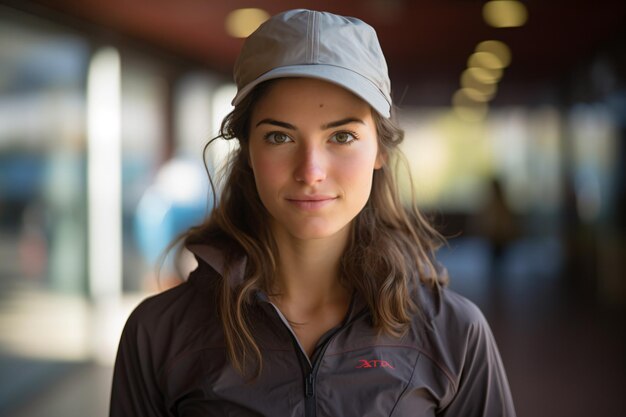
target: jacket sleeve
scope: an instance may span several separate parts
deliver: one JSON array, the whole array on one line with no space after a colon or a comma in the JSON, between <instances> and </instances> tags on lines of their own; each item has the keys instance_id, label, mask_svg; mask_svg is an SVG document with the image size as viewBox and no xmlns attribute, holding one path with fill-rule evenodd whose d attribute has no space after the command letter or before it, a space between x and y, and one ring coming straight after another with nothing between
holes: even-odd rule
<instances>
[{"instance_id":1,"label":"jacket sleeve","mask_svg":"<svg viewBox=\"0 0 626 417\"><path fill-rule=\"evenodd\" d=\"M457 377L457 384L456 391L448 403L437 415L441 417L454 417L458 416L471 417L516 417L512 398L506 375L499 352L491 331L484 317L477 307L473 306L469 311L469 325L465 334L465 341L461 343L462 349L460 373Z\"/></svg>"},{"instance_id":2,"label":"jacket sleeve","mask_svg":"<svg viewBox=\"0 0 626 417\"><path fill-rule=\"evenodd\" d=\"M157 382L157 374L152 357L153 349L150 342L149 333L138 319L140 306L131 315L126 324L121 337L114 368L110 407L110 417L163 417L170 416L166 409L162 395Z\"/></svg>"}]
</instances>

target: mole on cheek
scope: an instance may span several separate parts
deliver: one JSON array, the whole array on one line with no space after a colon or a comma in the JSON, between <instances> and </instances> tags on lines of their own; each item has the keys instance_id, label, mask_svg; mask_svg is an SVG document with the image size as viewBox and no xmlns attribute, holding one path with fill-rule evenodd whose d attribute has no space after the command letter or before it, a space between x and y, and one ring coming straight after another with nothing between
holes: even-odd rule
<instances>
[{"instance_id":1,"label":"mole on cheek","mask_svg":"<svg viewBox=\"0 0 626 417\"><path fill-rule=\"evenodd\" d=\"M320 108L324 107L324 104L322 103L320 104L319 105Z\"/></svg>"}]
</instances>

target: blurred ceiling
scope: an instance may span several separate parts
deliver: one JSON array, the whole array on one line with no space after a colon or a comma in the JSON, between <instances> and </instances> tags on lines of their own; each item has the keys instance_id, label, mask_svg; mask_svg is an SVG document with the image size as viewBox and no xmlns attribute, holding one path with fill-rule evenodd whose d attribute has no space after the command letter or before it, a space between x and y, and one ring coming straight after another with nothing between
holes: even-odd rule
<instances>
[{"instance_id":1,"label":"blurred ceiling","mask_svg":"<svg viewBox=\"0 0 626 417\"><path fill-rule=\"evenodd\" d=\"M499 96L508 96L509 101L547 85L553 84L582 63L589 62L597 51L624 38L626 23L626 2L610 0L583 1L545 0L523 0L530 14L526 25L518 28L491 28L482 19L483 0L320 0L312 1L276 0L239 1L205 0L22 0L18 1L1 1L12 7L72 26L87 33L97 42L111 42L144 47L189 63L211 69L228 77L242 41L226 34L224 21L230 11L244 7L259 7L272 14L291 8L310 8L359 17L375 27L388 60L396 101L401 96L408 104L424 102L448 104L450 95L458 87L459 77L476 45L481 41L495 39L505 42L512 51L512 64L505 71Z\"/></svg>"}]
</instances>

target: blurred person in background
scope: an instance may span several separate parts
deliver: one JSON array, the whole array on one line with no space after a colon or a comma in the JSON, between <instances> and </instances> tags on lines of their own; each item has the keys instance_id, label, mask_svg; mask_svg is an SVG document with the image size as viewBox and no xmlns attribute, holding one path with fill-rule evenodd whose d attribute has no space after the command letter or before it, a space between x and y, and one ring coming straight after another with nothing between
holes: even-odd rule
<instances>
[{"instance_id":1,"label":"blurred person in background","mask_svg":"<svg viewBox=\"0 0 626 417\"><path fill-rule=\"evenodd\" d=\"M489 194L487 199L478 214L475 227L479 233L486 238L489 244L490 256L491 263L489 277L496 288L498 284L498 277L502 276L504 259L509 246L517 239L521 236L518 220L508 204L502 184L497 178L493 178L489 183Z\"/></svg>"},{"instance_id":2,"label":"blurred person in background","mask_svg":"<svg viewBox=\"0 0 626 417\"><path fill-rule=\"evenodd\" d=\"M223 121L219 138L238 141L239 146L230 159L219 200L205 223L188 231L183 244L195 255L198 265L185 283L142 302L128 319L119 347L112 387L110 416L190 416L194 415L285 416L290 415L515 416L512 399L498 350L483 315L470 301L444 287L448 277L433 256L442 239L417 210L415 202L405 207L400 201L394 173L403 133L394 122L387 66L374 29L358 19L305 10L292 10L272 17L246 40L234 70L238 88L233 110Z\"/></svg>"}]
</instances>

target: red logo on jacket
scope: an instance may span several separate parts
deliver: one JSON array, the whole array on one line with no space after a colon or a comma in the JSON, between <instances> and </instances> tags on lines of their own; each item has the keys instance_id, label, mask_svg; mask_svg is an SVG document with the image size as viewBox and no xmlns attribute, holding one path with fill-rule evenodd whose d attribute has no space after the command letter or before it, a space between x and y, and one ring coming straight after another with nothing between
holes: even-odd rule
<instances>
[{"instance_id":1,"label":"red logo on jacket","mask_svg":"<svg viewBox=\"0 0 626 417\"><path fill-rule=\"evenodd\" d=\"M360 361L359 359L359 364L355 367L356 369L365 368L388 368L395 369L395 367L391 365L388 361L375 359L376 360L369 360L361 359Z\"/></svg>"}]
</instances>

